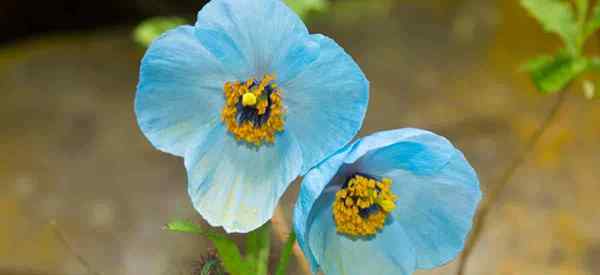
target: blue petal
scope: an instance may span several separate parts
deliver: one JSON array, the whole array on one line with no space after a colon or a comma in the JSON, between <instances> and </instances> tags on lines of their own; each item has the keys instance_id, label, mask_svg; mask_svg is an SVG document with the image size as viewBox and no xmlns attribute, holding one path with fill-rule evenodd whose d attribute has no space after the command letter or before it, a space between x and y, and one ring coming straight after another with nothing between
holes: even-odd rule
<instances>
[{"instance_id":1,"label":"blue petal","mask_svg":"<svg viewBox=\"0 0 600 275\"><path fill-rule=\"evenodd\" d=\"M447 263L456 257L464 247L464 243L471 228L474 215L481 196L477 175L465 159L461 152L455 150L452 158L444 168L431 175L419 175L418 169L405 171L401 170L384 175L393 179L393 190L398 196L397 208L393 214L397 222L401 224L410 238L418 255L417 262L418 268L425 269L433 268Z\"/></svg>"},{"instance_id":2,"label":"blue petal","mask_svg":"<svg viewBox=\"0 0 600 275\"><path fill-rule=\"evenodd\" d=\"M304 161L302 169L304 174L309 169L347 143L356 135L362 124L368 103L368 82L361 70L351 57L339 46L333 40L321 35L315 35L312 37L319 45L320 52L317 60L313 62L295 77L282 83L284 102L288 108L288 114L286 118L286 130L291 132L299 143L302 150Z\"/></svg>"},{"instance_id":3,"label":"blue petal","mask_svg":"<svg viewBox=\"0 0 600 275\"><path fill-rule=\"evenodd\" d=\"M290 47L289 51L272 65L272 69L280 83L285 83L293 79L305 70L309 68L308 66L317 60L321 54L320 36L316 35L308 36L304 39L299 41ZM328 51L326 47L325 51Z\"/></svg>"},{"instance_id":4,"label":"blue petal","mask_svg":"<svg viewBox=\"0 0 600 275\"><path fill-rule=\"evenodd\" d=\"M336 226L333 220L332 205L335 196L335 192L329 192L316 203L315 216L309 228L308 239L310 248L324 273L328 275L362 275L367 274L390 275L411 275L415 269L416 263L415 252L408 236L400 225L392 222L376 235L368 239L364 238L352 239L336 232Z\"/></svg>"},{"instance_id":5,"label":"blue petal","mask_svg":"<svg viewBox=\"0 0 600 275\"><path fill-rule=\"evenodd\" d=\"M419 135L367 153L354 164L355 169L368 174L393 178L393 192L398 196L397 207L393 214L395 222L401 224L410 238L416 250L418 268L433 268L449 262L463 249L465 239L472 226L472 220L481 195L477 175L461 153L444 138L431 133L422 131ZM395 131L401 136L416 130Z\"/></svg>"},{"instance_id":6,"label":"blue petal","mask_svg":"<svg viewBox=\"0 0 600 275\"><path fill-rule=\"evenodd\" d=\"M250 76L261 77L265 74L277 73L276 70L284 59L292 52L297 51L298 45L303 45L308 37L308 32L304 24L298 16L279 0L213 0L206 4L198 14L196 26L199 37L204 45L213 52L216 56L230 65L230 69L238 74L242 79Z\"/></svg>"},{"instance_id":7,"label":"blue petal","mask_svg":"<svg viewBox=\"0 0 600 275\"><path fill-rule=\"evenodd\" d=\"M265 145L258 147L248 145L237 141L221 126L211 132L206 142L186 154L185 163L188 174L188 192L195 208L211 226L223 226L227 232L237 232L244 233L254 230L266 222L271 218L278 201L288 186L300 172L301 158L301 153L292 137L288 136L284 131L273 145Z\"/></svg>"},{"instance_id":8,"label":"blue petal","mask_svg":"<svg viewBox=\"0 0 600 275\"><path fill-rule=\"evenodd\" d=\"M454 152L446 148L454 148L448 140L441 136L425 130L410 128L399 129L379 132L361 139L346 159L346 163L353 163L358 161L357 166L362 162L367 162L371 164L370 170L374 168L373 165L377 165L379 170L374 172L385 171L390 168L399 168L413 170L419 173L431 173L437 171L447 163ZM393 150L376 151L380 149L391 145ZM417 167L420 169L411 169Z\"/></svg>"},{"instance_id":9,"label":"blue petal","mask_svg":"<svg viewBox=\"0 0 600 275\"><path fill-rule=\"evenodd\" d=\"M343 164L346 156L351 149L351 146L347 146L329 158L318 166L310 170L304 178L300 188L299 196L294 209L294 230L297 236L297 241L305 256L309 261L312 269L315 273L318 268L318 262L309 248L306 240L308 227L307 222L312 209L315 202L319 197Z\"/></svg>"},{"instance_id":10,"label":"blue petal","mask_svg":"<svg viewBox=\"0 0 600 275\"><path fill-rule=\"evenodd\" d=\"M155 147L163 151L183 157L187 149L202 142L211 129L218 123L224 99L222 89L224 82L233 77L224 72L222 66L200 43L195 34L192 26L183 26L169 32L158 39L151 45L142 61L140 77L135 103L135 109L139 126L145 135Z\"/></svg>"}]
</instances>

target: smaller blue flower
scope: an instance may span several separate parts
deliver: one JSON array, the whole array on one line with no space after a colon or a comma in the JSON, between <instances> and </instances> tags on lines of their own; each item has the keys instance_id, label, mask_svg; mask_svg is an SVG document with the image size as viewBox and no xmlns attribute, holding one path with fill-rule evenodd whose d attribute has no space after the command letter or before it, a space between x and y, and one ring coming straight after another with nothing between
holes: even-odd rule
<instances>
[{"instance_id":1,"label":"smaller blue flower","mask_svg":"<svg viewBox=\"0 0 600 275\"><path fill-rule=\"evenodd\" d=\"M400 129L373 134L341 149L309 172L304 179L294 213L294 227L300 245L314 272L322 271L328 275L404 275L411 274L417 269L429 269L448 263L463 249L466 237L472 226L472 220L481 196L478 177L461 152L446 139L430 132L417 129Z\"/></svg>"}]
</instances>

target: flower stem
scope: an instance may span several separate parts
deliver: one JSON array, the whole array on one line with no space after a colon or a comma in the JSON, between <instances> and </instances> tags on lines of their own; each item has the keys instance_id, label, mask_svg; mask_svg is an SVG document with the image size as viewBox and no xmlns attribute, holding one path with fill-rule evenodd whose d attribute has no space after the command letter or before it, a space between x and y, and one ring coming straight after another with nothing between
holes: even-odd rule
<instances>
[{"instance_id":1,"label":"flower stem","mask_svg":"<svg viewBox=\"0 0 600 275\"><path fill-rule=\"evenodd\" d=\"M502 176L499 181L495 186L491 187L486 200L482 202L479 212L476 217L472 232L459 261L457 275L464 275L466 264L476 244L479 240L491 208L497 201L501 192L508 186L511 180L518 170L518 169L527 159L553 122L558 117L559 111L564 103L568 89L567 88L560 91L557 99L548 113L540 126L531 137L526 145L525 149L512 161L509 167Z\"/></svg>"},{"instance_id":2,"label":"flower stem","mask_svg":"<svg viewBox=\"0 0 600 275\"><path fill-rule=\"evenodd\" d=\"M95 275L100 275L102 274L98 272L92 268L90 263L82 256L76 252L70 244L63 232L60 229L56 223L56 222L52 221L48 223L51 227L56 237L63 245L68 251L69 253L73 255L80 264L86 269L88 274Z\"/></svg>"},{"instance_id":3,"label":"flower stem","mask_svg":"<svg viewBox=\"0 0 600 275\"><path fill-rule=\"evenodd\" d=\"M270 251L271 231L271 227L270 222L261 228L259 234L260 234L259 239L260 237L260 244L259 249L256 256L257 256L256 260L257 266L256 275L268 275L269 259Z\"/></svg>"},{"instance_id":4,"label":"flower stem","mask_svg":"<svg viewBox=\"0 0 600 275\"><path fill-rule=\"evenodd\" d=\"M289 260L292 253L293 247L296 241L296 236L294 232L291 232L282 250L276 272L275 274L278 275L284 275L286 274L286 270L289 264Z\"/></svg>"},{"instance_id":5,"label":"flower stem","mask_svg":"<svg viewBox=\"0 0 600 275\"><path fill-rule=\"evenodd\" d=\"M273 228L278 241L282 243L285 243L290 235L290 232L294 229L291 229L291 223L286 221L285 214L280 206L279 208L276 209L272 222ZM311 269L299 246L295 243L292 248L292 253L298 265L298 268L301 274L312 274Z\"/></svg>"}]
</instances>

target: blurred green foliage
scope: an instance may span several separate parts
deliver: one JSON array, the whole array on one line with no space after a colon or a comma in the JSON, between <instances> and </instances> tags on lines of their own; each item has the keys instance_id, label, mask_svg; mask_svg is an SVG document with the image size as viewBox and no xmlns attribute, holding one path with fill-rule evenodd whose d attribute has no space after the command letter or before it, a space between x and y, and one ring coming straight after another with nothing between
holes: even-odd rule
<instances>
[{"instance_id":1,"label":"blurred green foliage","mask_svg":"<svg viewBox=\"0 0 600 275\"><path fill-rule=\"evenodd\" d=\"M549 93L558 91L562 89L574 79L586 70L587 64L587 60L577 56L572 56L563 52L561 52L554 56L542 56L535 58L523 66L525 70L530 72L531 77L534 83L539 90L545 93Z\"/></svg>"},{"instance_id":2,"label":"blurred green foliage","mask_svg":"<svg viewBox=\"0 0 600 275\"><path fill-rule=\"evenodd\" d=\"M590 14L590 0L521 0L521 4L541 25L545 31L559 36L565 46L553 55L545 55L532 59L523 66L524 70L530 73L531 79L539 90L543 93L553 93L563 90L567 85L587 71L595 71L600 69L600 62L596 58L584 56L583 51L586 42L594 32L600 28L600 1L597 1ZM586 97L593 97L595 88L592 82L585 82L584 87Z\"/></svg>"},{"instance_id":3,"label":"blurred green foliage","mask_svg":"<svg viewBox=\"0 0 600 275\"><path fill-rule=\"evenodd\" d=\"M578 31L576 17L569 2L560 0L522 0L521 3L526 10L539 21L545 31L556 34L561 37L566 46L570 51L574 51L577 47L575 42Z\"/></svg>"},{"instance_id":4,"label":"blurred green foliage","mask_svg":"<svg viewBox=\"0 0 600 275\"><path fill-rule=\"evenodd\" d=\"M186 19L179 17L155 17L146 20L139 24L135 29L133 35L135 41L140 45L144 47L148 47L152 42L162 34L167 31L176 27L187 23Z\"/></svg>"},{"instance_id":5,"label":"blurred green foliage","mask_svg":"<svg viewBox=\"0 0 600 275\"><path fill-rule=\"evenodd\" d=\"M299 15L305 20L309 13L314 11L317 12L323 12L328 8L329 4L328 0L284 0L285 3Z\"/></svg>"},{"instance_id":6,"label":"blurred green foliage","mask_svg":"<svg viewBox=\"0 0 600 275\"><path fill-rule=\"evenodd\" d=\"M142 21L135 29L133 35L135 42L144 47L148 47L153 41L165 32L178 26L189 23L186 19L179 17L155 17ZM283 1L301 17L306 20L308 16L311 12L324 12L329 6L329 0L285 0Z\"/></svg>"}]
</instances>

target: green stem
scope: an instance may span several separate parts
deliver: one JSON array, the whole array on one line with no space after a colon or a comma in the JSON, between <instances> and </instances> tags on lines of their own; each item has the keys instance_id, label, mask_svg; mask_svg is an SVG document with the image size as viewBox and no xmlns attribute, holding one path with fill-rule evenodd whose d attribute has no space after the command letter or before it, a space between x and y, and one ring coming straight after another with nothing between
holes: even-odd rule
<instances>
[{"instance_id":1,"label":"green stem","mask_svg":"<svg viewBox=\"0 0 600 275\"><path fill-rule=\"evenodd\" d=\"M286 270L288 266L290 257L292 253L293 247L296 241L296 236L294 232L292 232L289 236L282 250L276 272L275 274L278 275L284 275L286 274Z\"/></svg>"},{"instance_id":2,"label":"green stem","mask_svg":"<svg viewBox=\"0 0 600 275\"><path fill-rule=\"evenodd\" d=\"M259 275L268 275L268 269L270 250L271 231L271 227L270 223L261 228L259 234L260 234L259 238L260 242L259 249L256 258L257 267L256 274Z\"/></svg>"},{"instance_id":3,"label":"green stem","mask_svg":"<svg viewBox=\"0 0 600 275\"><path fill-rule=\"evenodd\" d=\"M574 53L578 56L581 55L581 52L586 39L585 34L586 25L589 6L589 0L575 0L575 6L577 11L576 15L577 19L577 31L575 37L575 46L576 48Z\"/></svg>"}]
</instances>

